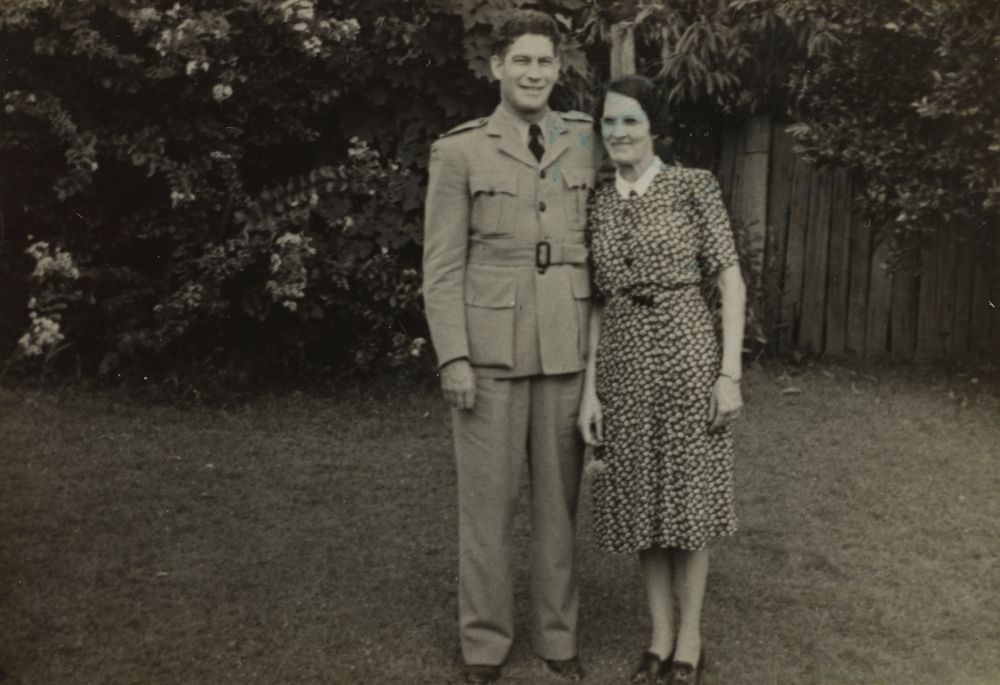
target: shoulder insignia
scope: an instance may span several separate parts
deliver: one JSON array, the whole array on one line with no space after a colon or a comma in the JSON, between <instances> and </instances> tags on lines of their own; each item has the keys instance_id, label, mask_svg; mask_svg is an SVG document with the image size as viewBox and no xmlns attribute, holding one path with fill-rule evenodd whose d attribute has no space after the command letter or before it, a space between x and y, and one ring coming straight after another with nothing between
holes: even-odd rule
<instances>
[{"instance_id":1,"label":"shoulder insignia","mask_svg":"<svg viewBox=\"0 0 1000 685\"><path fill-rule=\"evenodd\" d=\"M440 135L439 138L442 138L457 134L468 130L472 130L483 126L489 121L488 117L483 117L460 124Z\"/></svg>"},{"instance_id":2,"label":"shoulder insignia","mask_svg":"<svg viewBox=\"0 0 1000 685\"><path fill-rule=\"evenodd\" d=\"M562 118L569 121L583 122L588 123L593 123L593 117L586 113L578 111L567 111L561 113Z\"/></svg>"}]
</instances>

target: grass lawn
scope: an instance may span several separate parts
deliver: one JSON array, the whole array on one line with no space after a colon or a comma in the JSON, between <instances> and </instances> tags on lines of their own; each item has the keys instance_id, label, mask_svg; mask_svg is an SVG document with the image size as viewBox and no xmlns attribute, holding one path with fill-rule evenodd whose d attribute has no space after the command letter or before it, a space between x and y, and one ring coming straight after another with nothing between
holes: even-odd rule
<instances>
[{"instance_id":1,"label":"grass lawn","mask_svg":"<svg viewBox=\"0 0 1000 685\"><path fill-rule=\"evenodd\" d=\"M92 683L447 683L460 681L455 624L456 513L447 411L432 388L261 399L240 408L181 408L130 401L119 395L0 390L0 681L5 685ZM967 372L825 365L795 369L771 364L747 373L748 410L737 428L737 493L742 532L715 547L709 583L705 632L711 685L825 684L980 685L1000 682L1000 402L996 386ZM645 642L648 624L635 559L602 554L592 545L588 491L580 521L582 576L582 655L592 683L622 683ZM530 653L522 629L505 671L505 683L554 683ZM519 545L521 626L527 605L524 544ZM526 512L521 512L518 535L527 536Z\"/></svg>"}]
</instances>

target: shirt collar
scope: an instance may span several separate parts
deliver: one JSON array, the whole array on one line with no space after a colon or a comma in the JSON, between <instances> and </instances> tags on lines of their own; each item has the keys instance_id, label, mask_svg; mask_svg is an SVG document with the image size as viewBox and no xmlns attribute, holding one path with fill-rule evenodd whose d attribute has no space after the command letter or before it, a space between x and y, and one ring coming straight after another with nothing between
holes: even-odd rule
<instances>
[{"instance_id":1,"label":"shirt collar","mask_svg":"<svg viewBox=\"0 0 1000 685\"><path fill-rule=\"evenodd\" d=\"M637 196L641 196L646 193L656 176L665 166L661 159L657 156L643 174L634 182L629 182L621 175L620 171L616 172L615 186L617 191L622 198L628 199L633 191Z\"/></svg>"},{"instance_id":2,"label":"shirt collar","mask_svg":"<svg viewBox=\"0 0 1000 685\"><path fill-rule=\"evenodd\" d=\"M499 108L502 114L510 125L513 126L524 146L528 145L530 137L529 131L531 123L524 120L510 112L501 104ZM543 136L543 144L548 144L549 136L549 127L552 122L552 110L548 110L545 115L538 123L541 129Z\"/></svg>"}]
</instances>

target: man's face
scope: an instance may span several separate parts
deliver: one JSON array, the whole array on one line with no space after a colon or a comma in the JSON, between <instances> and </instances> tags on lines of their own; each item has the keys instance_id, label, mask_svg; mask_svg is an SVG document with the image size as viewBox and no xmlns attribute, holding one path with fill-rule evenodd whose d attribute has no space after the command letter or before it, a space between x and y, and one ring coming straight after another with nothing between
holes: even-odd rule
<instances>
[{"instance_id":1,"label":"man's face","mask_svg":"<svg viewBox=\"0 0 1000 685\"><path fill-rule=\"evenodd\" d=\"M521 36L509 46L503 57L495 55L491 58L492 74L500 81L501 99L516 113L527 118L545 111L553 87L558 79L560 64L559 58L555 54L553 43L548 37L534 34L526 34Z\"/></svg>"}]
</instances>

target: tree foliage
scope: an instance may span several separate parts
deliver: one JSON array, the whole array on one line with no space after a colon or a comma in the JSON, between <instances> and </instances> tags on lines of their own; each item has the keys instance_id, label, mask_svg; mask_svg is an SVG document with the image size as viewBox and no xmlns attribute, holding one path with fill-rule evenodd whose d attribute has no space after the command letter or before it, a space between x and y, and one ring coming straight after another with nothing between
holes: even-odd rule
<instances>
[{"instance_id":1,"label":"tree foliage","mask_svg":"<svg viewBox=\"0 0 1000 685\"><path fill-rule=\"evenodd\" d=\"M204 372L227 375L226 384L307 369L375 369L423 358L424 330L419 301L420 224L429 142L449 127L493 109L497 88L488 79L489 29L501 10L526 5L551 12L565 29L564 73L553 102L560 109L591 109L596 86L608 77L609 27L620 20L635 25L640 71L660 78L670 102L673 134L682 159L705 164L705 144L719 128L754 113L791 114L803 152L820 161L848 165L864 173L867 210L900 238L995 225L1000 187L996 172L1000 140L1000 102L992 85L999 72L997 11L987 0L823 0L632 0L613 4L574 0L198 0L11 0L0 4L0 55L3 59L0 147L0 356L11 356L13 367L112 378L122 375L184 381Z\"/></svg>"},{"instance_id":2,"label":"tree foliage","mask_svg":"<svg viewBox=\"0 0 1000 685\"><path fill-rule=\"evenodd\" d=\"M823 12L836 40L793 71L791 113L796 123L792 128L804 153L821 162L849 165L863 178L863 202L868 217L892 238L896 265L905 265L924 243L940 238L978 242L980 246L993 238L1000 220L1000 96L995 85L1000 79L1000 13L995 2L980 0L890 0L874 3L841 2L817 4L815 11Z\"/></svg>"},{"instance_id":3,"label":"tree foliage","mask_svg":"<svg viewBox=\"0 0 1000 685\"><path fill-rule=\"evenodd\" d=\"M0 37L5 63L0 153L4 170L2 201L3 328L13 333L40 319L60 340L41 355L36 336L21 340L14 359L109 376L130 371L149 377L176 377L177 369L230 371L237 379L301 367L304 361L347 368L398 364L422 348L417 265L424 156L428 141L447 126L480 111L488 88L467 78L459 20L451 14L430 12L422 3L250 0L238 3L196 2L172 4L118 0L34 0L4 4L0 10ZM80 275L71 282L58 274L31 280L42 244L69 257Z\"/></svg>"}]
</instances>

